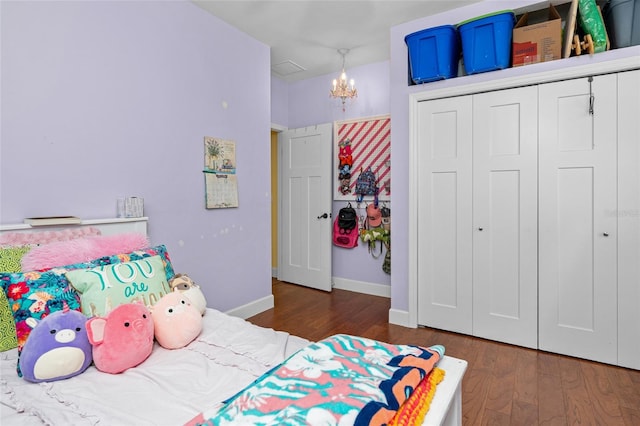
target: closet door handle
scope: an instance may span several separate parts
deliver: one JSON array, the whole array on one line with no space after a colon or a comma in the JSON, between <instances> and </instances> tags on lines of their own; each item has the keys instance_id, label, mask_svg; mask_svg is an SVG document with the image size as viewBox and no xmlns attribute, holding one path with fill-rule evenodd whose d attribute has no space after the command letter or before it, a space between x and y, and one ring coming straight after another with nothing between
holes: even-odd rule
<instances>
[{"instance_id":1,"label":"closet door handle","mask_svg":"<svg viewBox=\"0 0 640 426\"><path fill-rule=\"evenodd\" d=\"M321 215L316 218L318 219L325 219L329 217L328 213L324 212L326 213L324 213Z\"/></svg>"},{"instance_id":2,"label":"closet door handle","mask_svg":"<svg viewBox=\"0 0 640 426\"><path fill-rule=\"evenodd\" d=\"M478 231L483 231L483 229L484 228L480 227L479 226Z\"/></svg>"},{"instance_id":3,"label":"closet door handle","mask_svg":"<svg viewBox=\"0 0 640 426\"><path fill-rule=\"evenodd\" d=\"M605 232L603 234L604 237L608 237L609 235L609 233Z\"/></svg>"}]
</instances>

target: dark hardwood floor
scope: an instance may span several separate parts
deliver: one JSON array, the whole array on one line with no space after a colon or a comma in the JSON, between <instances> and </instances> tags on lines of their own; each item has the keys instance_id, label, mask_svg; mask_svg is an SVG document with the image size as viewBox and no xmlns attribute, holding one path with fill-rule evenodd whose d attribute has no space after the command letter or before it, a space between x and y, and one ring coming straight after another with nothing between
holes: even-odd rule
<instances>
[{"instance_id":1,"label":"dark hardwood floor","mask_svg":"<svg viewBox=\"0 0 640 426\"><path fill-rule=\"evenodd\" d=\"M274 308L248 319L255 324L285 331L314 341L337 333L353 334L396 344L445 345L447 355L467 360L469 365L463 381L463 425L640 425L640 371L632 370L500 343L449 332L427 328L412 329L388 324L389 299L335 289L329 293L273 280Z\"/></svg>"}]
</instances>

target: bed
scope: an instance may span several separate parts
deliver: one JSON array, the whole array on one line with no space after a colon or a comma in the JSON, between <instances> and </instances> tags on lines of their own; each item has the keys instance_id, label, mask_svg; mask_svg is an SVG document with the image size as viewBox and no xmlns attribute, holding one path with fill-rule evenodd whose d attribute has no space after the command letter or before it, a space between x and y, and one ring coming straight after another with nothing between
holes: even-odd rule
<instances>
[{"instance_id":1,"label":"bed","mask_svg":"<svg viewBox=\"0 0 640 426\"><path fill-rule=\"evenodd\" d=\"M119 374L102 373L92 365L79 375L63 380L35 383L24 380L15 373L19 350L15 348L0 353L0 424L5 425L93 425L97 424L120 425L162 425L237 424L248 419L242 412L236 417L229 417L229 411L241 401L246 405L246 396L260 394L256 386L280 383L277 373L291 371L291 364L307 358L309 351L317 351L320 346L382 345L382 350L404 352L417 350L409 346L391 345L354 336L336 335L317 343L284 332L260 327L211 308L207 308L202 320L202 329L197 338L183 348L167 349L155 343L149 357L142 363ZM461 382L467 365L465 361L445 355L437 358L433 371L441 371L443 375L432 389L432 399L423 421L425 425L461 425ZM146 224L138 221L123 224L108 220L105 234L127 232L133 225L136 232L146 231ZM395 368L374 366L365 368L376 377L386 368L393 372ZM347 363L359 362L363 358L346 355ZM351 376L353 382L369 383L370 379L355 379ZM318 384L308 377L304 380L312 387ZM280 424L284 422L272 419L263 423ZM95 221L92 225L101 228L101 223ZM297 400L288 393L289 402ZM13 231L5 226L0 232ZM358 369L349 364L351 373ZM18 227L26 232L34 230ZM294 419L287 424L298 424Z\"/></svg>"}]
</instances>

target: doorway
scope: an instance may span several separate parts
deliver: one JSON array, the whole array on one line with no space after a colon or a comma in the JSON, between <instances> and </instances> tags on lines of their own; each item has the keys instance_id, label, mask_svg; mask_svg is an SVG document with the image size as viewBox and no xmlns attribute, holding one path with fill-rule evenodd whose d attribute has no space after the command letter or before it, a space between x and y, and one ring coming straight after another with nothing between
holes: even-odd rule
<instances>
[{"instance_id":1,"label":"doorway","mask_svg":"<svg viewBox=\"0 0 640 426\"><path fill-rule=\"evenodd\" d=\"M331 237L332 228L331 207L332 124L328 123L304 128L272 132L271 142L272 230L272 275L281 280L327 291L331 291L331 256L332 252Z\"/></svg>"}]
</instances>

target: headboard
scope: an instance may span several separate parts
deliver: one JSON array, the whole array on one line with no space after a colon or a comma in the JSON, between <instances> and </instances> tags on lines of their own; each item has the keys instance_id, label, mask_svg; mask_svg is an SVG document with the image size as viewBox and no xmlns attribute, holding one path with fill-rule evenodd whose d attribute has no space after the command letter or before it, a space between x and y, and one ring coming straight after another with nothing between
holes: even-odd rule
<instances>
[{"instance_id":1,"label":"headboard","mask_svg":"<svg viewBox=\"0 0 640 426\"><path fill-rule=\"evenodd\" d=\"M0 225L0 235L10 232L13 233L29 233L45 231L55 231L67 229L75 229L79 227L90 227L99 229L102 235L112 235L122 233L128 233L133 232L148 235L147 230L148 217L137 217L135 218L116 218L96 219L82 220L80 224L66 225L42 226L33 226L26 224L14 224Z\"/></svg>"}]
</instances>

